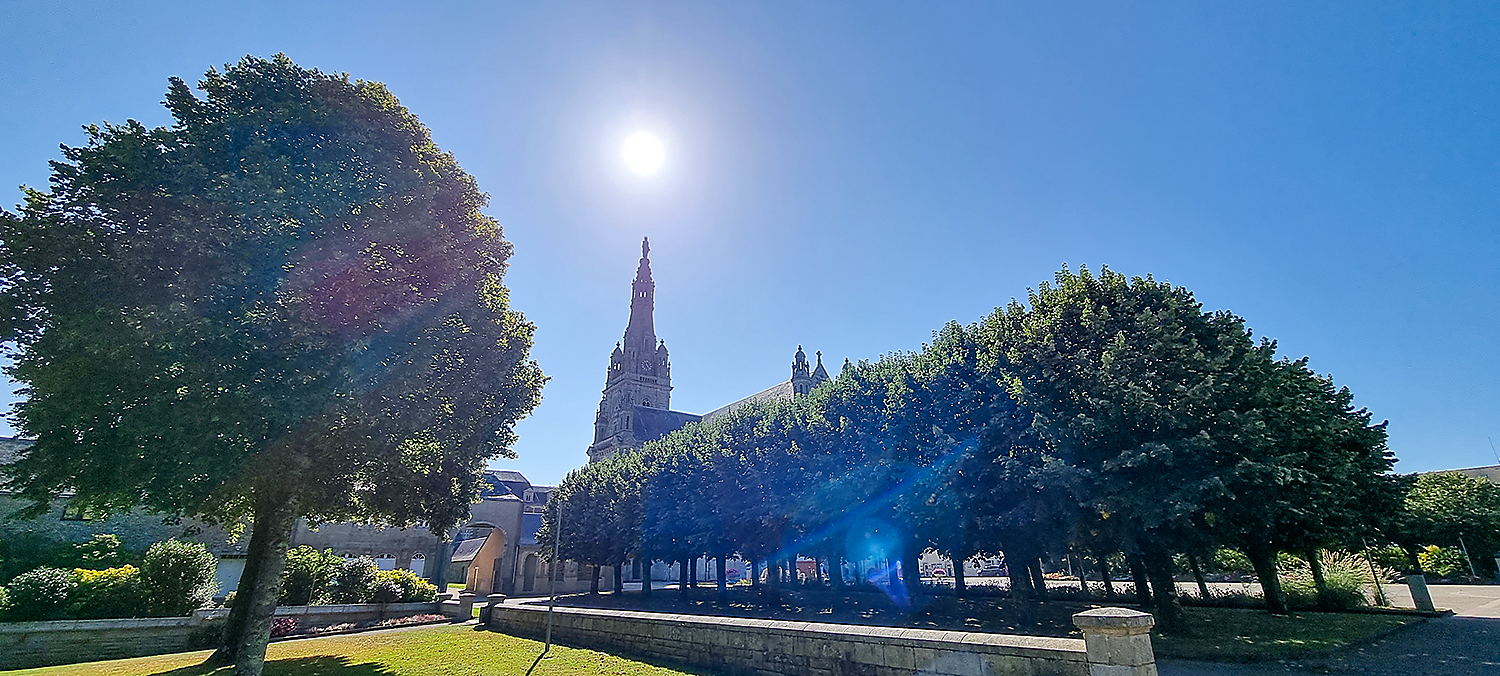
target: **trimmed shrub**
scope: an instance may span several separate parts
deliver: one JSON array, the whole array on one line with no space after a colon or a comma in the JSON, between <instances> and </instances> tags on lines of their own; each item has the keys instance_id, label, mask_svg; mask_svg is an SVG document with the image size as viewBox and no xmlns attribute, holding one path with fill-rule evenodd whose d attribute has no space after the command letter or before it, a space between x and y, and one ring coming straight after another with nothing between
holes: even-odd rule
<instances>
[{"instance_id":1,"label":"trimmed shrub","mask_svg":"<svg viewBox=\"0 0 1500 676\"><path fill-rule=\"evenodd\" d=\"M1237 550L1225 548L1216 551L1210 563L1206 566L1211 572L1223 574L1249 576L1254 576L1254 567L1247 555Z\"/></svg>"},{"instance_id":2,"label":"trimmed shrub","mask_svg":"<svg viewBox=\"0 0 1500 676\"><path fill-rule=\"evenodd\" d=\"M1411 565L1404 550L1401 547L1394 545L1372 548L1369 553L1378 567L1398 571L1404 571L1409 569Z\"/></svg>"},{"instance_id":3,"label":"trimmed shrub","mask_svg":"<svg viewBox=\"0 0 1500 676\"><path fill-rule=\"evenodd\" d=\"M149 613L158 616L183 616L210 603L217 589L215 557L201 544L170 539L152 545L143 558L141 570L144 591L149 602Z\"/></svg>"},{"instance_id":4,"label":"trimmed shrub","mask_svg":"<svg viewBox=\"0 0 1500 676\"><path fill-rule=\"evenodd\" d=\"M8 618L17 621L45 620L58 619L65 615L69 595L74 585L72 571L57 568L43 567L19 575L6 586L12 606Z\"/></svg>"},{"instance_id":5,"label":"trimmed shrub","mask_svg":"<svg viewBox=\"0 0 1500 676\"><path fill-rule=\"evenodd\" d=\"M112 534L95 534L89 541L78 543L73 547L78 564L76 568L92 570L105 570L119 567L126 564L128 555L119 537Z\"/></svg>"},{"instance_id":6,"label":"trimmed shrub","mask_svg":"<svg viewBox=\"0 0 1500 676\"><path fill-rule=\"evenodd\" d=\"M368 601L378 570L376 564L367 556L343 561L333 578L330 590L332 603L362 603Z\"/></svg>"},{"instance_id":7,"label":"trimmed shrub","mask_svg":"<svg viewBox=\"0 0 1500 676\"><path fill-rule=\"evenodd\" d=\"M11 606L9 597L9 593L5 587L0 587L0 618L4 618L9 611Z\"/></svg>"},{"instance_id":8,"label":"trimmed shrub","mask_svg":"<svg viewBox=\"0 0 1500 676\"><path fill-rule=\"evenodd\" d=\"M319 551L307 545L288 550L286 557L286 566L283 573L279 601L279 605L307 605L327 602L330 583L344 562L330 550Z\"/></svg>"},{"instance_id":9,"label":"trimmed shrub","mask_svg":"<svg viewBox=\"0 0 1500 676\"><path fill-rule=\"evenodd\" d=\"M399 569L378 572L370 589L370 601L376 603L421 602L434 602L437 597L437 587L409 570Z\"/></svg>"},{"instance_id":10,"label":"trimmed shrub","mask_svg":"<svg viewBox=\"0 0 1500 676\"><path fill-rule=\"evenodd\" d=\"M76 569L72 572L73 587L68 596L67 617L74 619L92 619L137 617L146 613L147 605L139 569L133 566L125 566L100 570Z\"/></svg>"}]
</instances>

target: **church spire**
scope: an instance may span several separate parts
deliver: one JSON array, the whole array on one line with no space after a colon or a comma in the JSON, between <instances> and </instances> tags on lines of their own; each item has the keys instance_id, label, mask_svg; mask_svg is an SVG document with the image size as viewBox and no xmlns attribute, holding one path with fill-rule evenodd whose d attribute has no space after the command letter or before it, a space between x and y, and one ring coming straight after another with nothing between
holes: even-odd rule
<instances>
[{"instance_id":1,"label":"church spire","mask_svg":"<svg viewBox=\"0 0 1500 676\"><path fill-rule=\"evenodd\" d=\"M655 350L657 340L654 331L654 283L651 273L649 257L649 240L643 237L642 254L636 276L632 284L633 291L630 316L625 335L625 340L627 352L633 347L644 350Z\"/></svg>"}]
</instances>

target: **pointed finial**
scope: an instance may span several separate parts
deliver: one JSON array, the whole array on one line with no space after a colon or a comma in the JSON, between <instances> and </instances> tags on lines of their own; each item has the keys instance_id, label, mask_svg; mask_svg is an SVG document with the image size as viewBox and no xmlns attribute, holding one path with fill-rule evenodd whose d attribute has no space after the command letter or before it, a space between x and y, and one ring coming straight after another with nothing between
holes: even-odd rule
<instances>
[{"instance_id":1,"label":"pointed finial","mask_svg":"<svg viewBox=\"0 0 1500 676\"><path fill-rule=\"evenodd\" d=\"M649 258L649 238L643 237L642 252L642 258Z\"/></svg>"},{"instance_id":2,"label":"pointed finial","mask_svg":"<svg viewBox=\"0 0 1500 676\"><path fill-rule=\"evenodd\" d=\"M816 351L815 354L817 359L817 363L821 365L821 351Z\"/></svg>"}]
</instances>

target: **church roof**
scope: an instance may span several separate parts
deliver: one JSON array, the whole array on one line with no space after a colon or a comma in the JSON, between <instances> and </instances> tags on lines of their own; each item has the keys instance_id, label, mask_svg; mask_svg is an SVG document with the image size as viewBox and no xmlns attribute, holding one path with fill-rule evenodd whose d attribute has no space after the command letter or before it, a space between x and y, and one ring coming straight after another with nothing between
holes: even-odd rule
<instances>
[{"instance_id":1,"label":"church roof","mask_svg":"<svg viewBox=\"0 0 1500 676\"><path fill-rule=\"evenodd\" d=\"M700 416L688 413L637 405L634 409L632 421L632 430L636 439L641 442L656 440L683 427L688 423L700 420Z\"/></svg>"},{"instance_id":2,"label":"church roof","mask_svg":"<svg viewBox=\"0 0 1500 676\"><path fill-rule=\"evenodd\" d=\"M703 415L702 420L709 421L727 415L747 404L754 402L763 402L790 399L794 396L792 381L787 380L771 387Z\"/></svg>"}]
</instances>

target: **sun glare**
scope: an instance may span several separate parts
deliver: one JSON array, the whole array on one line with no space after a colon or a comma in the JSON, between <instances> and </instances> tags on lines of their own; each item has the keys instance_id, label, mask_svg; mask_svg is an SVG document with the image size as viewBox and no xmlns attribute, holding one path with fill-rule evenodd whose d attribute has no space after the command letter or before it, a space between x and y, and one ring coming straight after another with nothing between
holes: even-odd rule
<instances>
[{"instance_id":1,"label":"sun glare","mask_svg":"<svg viewBox=\"0 0 1500 676\"><path fill-rule=\"evenodd\" d=\"M629 168L634 172L641 175L647 175L655 173L661 166L664 160L664 150L660 141L652 134L643 131L632 134L625 140L622 150L622 157Z\"/></svg>"}]
</instances>

